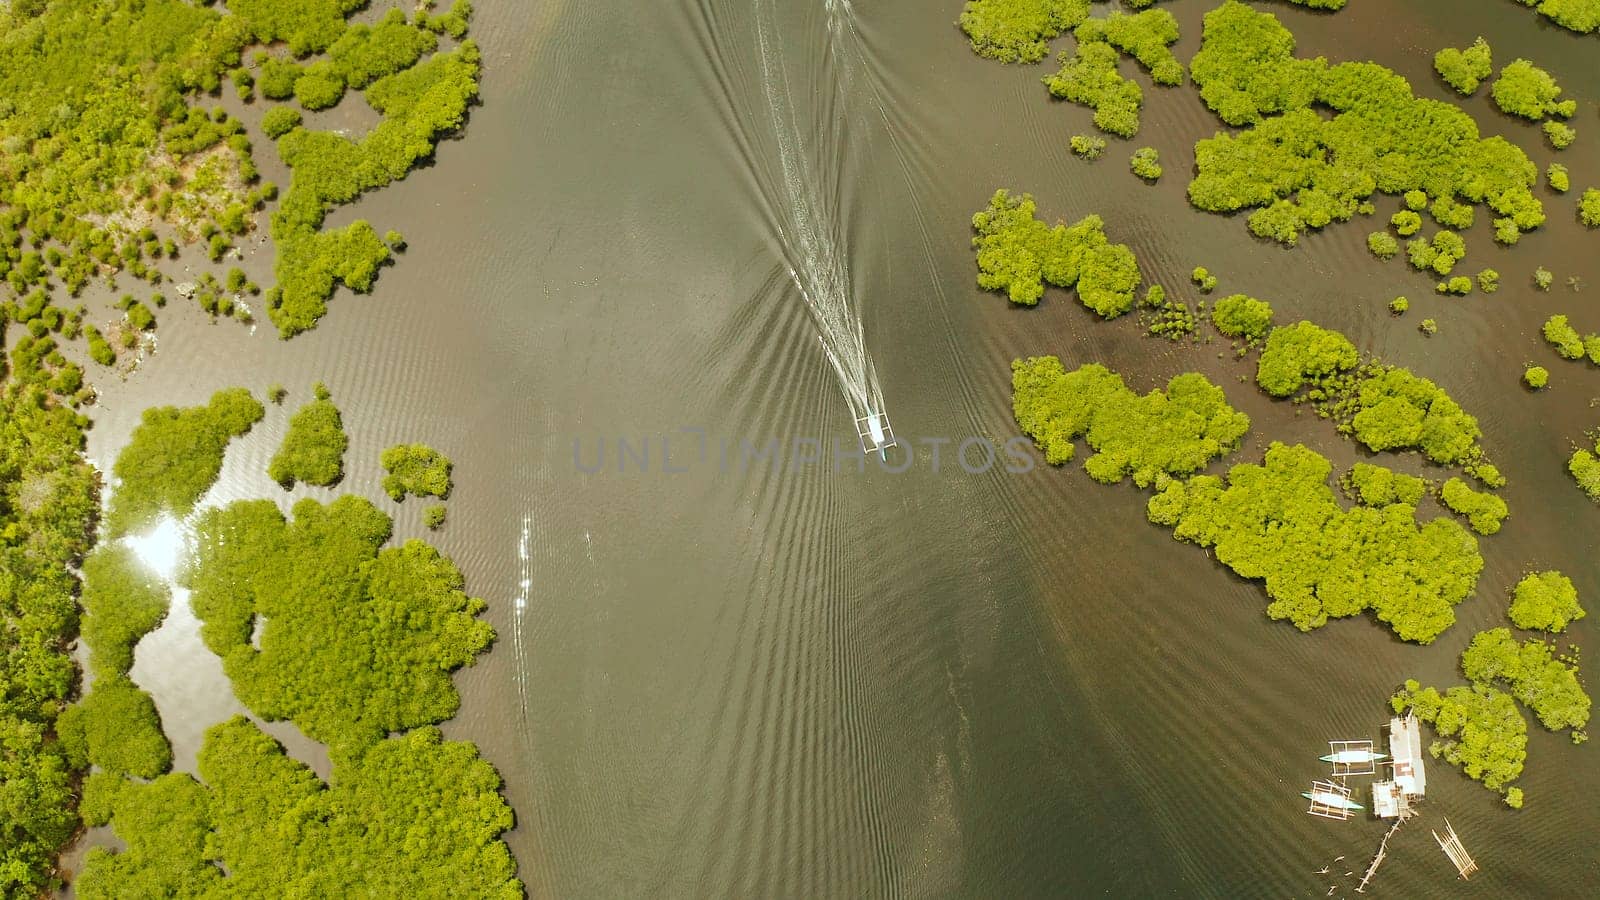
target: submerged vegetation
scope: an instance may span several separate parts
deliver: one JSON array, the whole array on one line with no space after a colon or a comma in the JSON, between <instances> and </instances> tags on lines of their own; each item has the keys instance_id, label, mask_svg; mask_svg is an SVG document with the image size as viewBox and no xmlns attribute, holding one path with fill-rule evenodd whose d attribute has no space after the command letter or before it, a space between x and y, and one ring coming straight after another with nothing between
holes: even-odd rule
<instances>
[{"instance_id":1,"label":"submerged vegetation","mask_svg":"<svg viewBox=\"0 0 1600 900\"><path fill-rule=\"evenodd\" d=\"M298 410L292 418L284 442L269 464L268 475L286 490L292 488L297 481L312 485L326 487L336 484L343 476L343 458L349 442L343 428L341 415L324 386L320 383L315 386L315 399Z\"/></svg>"},{"instance_id":2,"label":"submerged vegetation","mask_svg":"<svg viewBox=\"0 0 1600 900\"><path fill-rule=\"evenodd\" d=\"M1175 476L1189 475L1236 448L1249 427L1249 418L1228 406L1223 391L1196 372L1175 376L1164 391L1156 390L1141 396L1128 389L1119 375L1097 364L1089 364L1067 373L1058 357L1048 356L1013 361L1013 412L1020 427L1044 450L1047 462L1057 465L1070 461L1076 455L1073 441L1082 436L1095 453L1084 462L1084 470L1097 481L1114 484L1131 475L1135 483L1144 488Z\"/></svg>"},{"instance_id":3,"label":"submerged vegetation","mask_svg":"<svg viewBox=\"0 0 1600 900\"><path fill-rule=\"evenodd\" d=\"M146 409L127 446L120 453L112 471L120 483L106 516L109 537L141 531L164 513L180 518L187 515L218 477L228 442L248 432L264 415L264 407L243 387L216 392L206 406L186 408L160 407Z\"/></svg>"},{"instance_id":4,"label":"submerged vegetation","mask_svg":"<svg viewBox=\"0 0 1600 900\"><path fill-rule=\"evenodd\" d=\"M1058 222L1053 228L1036 218L1036 204L1029 193L1014 198L1003 188L991 198L988 208L973 215L980 288L1005 292L1014 304L1033 306L1042 298L1045 283L1065 289L1076 288L1080 301L1103 318L1113 318L1131 310L1141 278L1135 256L1126 245L1109 243L1099 216L1088 216L1069 227Z\"/></svg>"},{"instance_id":5,"label":"submerged vegetation","mask_svg":"<svg viewBox=\"0 0 1600 900\"><path fill-rule=\"evenodd\" d=\"M1318 229L1361 213L1374 193L1419 194L1418 210L1431 199L1448 201L1441 209L1449 219L1457 207L1486 204L1505 228L1519 233L1535 229L1546 221L1542 205L1532 192L1539 171L1519 148L1499 137L1481 139L1473 118L1450 104L1415 97L1406 79L1374 63L1340 63L1295 57L1295 39L1272 15L1231 0L1206 14L1202 46L1190 66L1204 102L1226 123L1246 130L1202 140L1196 146L1197 173L1189 187L1190 201L1201 210L1223 213L1253 209L1248 221L1252 233L1292 247L1306 229Z\"/></svg>"}]
</instances>

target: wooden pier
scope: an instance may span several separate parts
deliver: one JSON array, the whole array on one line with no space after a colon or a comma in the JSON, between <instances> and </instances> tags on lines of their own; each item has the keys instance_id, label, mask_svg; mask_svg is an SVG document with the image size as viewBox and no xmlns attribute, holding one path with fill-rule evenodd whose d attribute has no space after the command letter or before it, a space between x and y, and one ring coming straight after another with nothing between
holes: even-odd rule
<instances>
[{"instance_id":1,"label":"wooden pier","mask_svg":"<svg viewBox=\"0 0 1600 900\"><path fill-rule=\"evenodd\" d=\"M1436 831L1432 833L1441 848L1457 868L1461 879L1469 879L1472 874L1478 871L1478 867L1468 854L1450 823L1446 820L1446 837L1441 837Z\"/></svg>"},{"instance_id":2,"label":"wooden pier","mask_svg":"<svg viewBox=\"0 0 1600 900\"><path fill-rule=\"evenodd\" d=\"M1406 820L1404 817L1397 820L1382 839L1376 854L1364 874L1358 886L1355 890L1358 893L1364 893L1365 887L1375 875L1379 867L1386 857L1387 842Z\"/></svg>"}]
</instances>

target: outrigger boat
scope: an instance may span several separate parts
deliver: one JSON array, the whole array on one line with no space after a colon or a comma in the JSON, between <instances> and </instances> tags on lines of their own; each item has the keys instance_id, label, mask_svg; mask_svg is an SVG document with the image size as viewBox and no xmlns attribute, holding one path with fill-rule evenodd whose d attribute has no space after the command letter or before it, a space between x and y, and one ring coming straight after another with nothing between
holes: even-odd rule
<instances>
[{"instance_id":1,"label":"outrigger boat","mask_svg":"<svg viewBox=\"0 0 1600 900\"><path fill-rule=\"evenodd\" d=\"M1302 796L1318 804L1332 808L1353 811L1362 811L1364 807L1355 803L1335 792L1322 790L1301 792Z\"/></svg>"},{"instance_id":2,"label":"outrigger boat","mask_svg":"<svg viewBox=\"0 0 1600 900\"><path fill-rule=\"evenodd\" d=\"M1344 750L1320 757L1320 761L1338 764L1357 764L1382 760L1387 758L1386 754L1365 749L1353 750Z\"/></svg>"}]
</instances>

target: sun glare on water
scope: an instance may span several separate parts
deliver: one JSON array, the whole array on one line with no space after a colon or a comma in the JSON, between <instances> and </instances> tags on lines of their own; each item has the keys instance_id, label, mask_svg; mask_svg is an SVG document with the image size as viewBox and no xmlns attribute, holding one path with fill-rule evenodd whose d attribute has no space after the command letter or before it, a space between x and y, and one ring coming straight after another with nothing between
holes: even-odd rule
<instances>
[{"instance_id":1,"label":"sun glare on water","mask_svg":"<svg viewBox=\"0 0 1600 900\"><path fill-rule=\"evenodd\" d=\"M183 554L185 545L185 534L179 522L169 517L164 517L154 528L140 535L125 538L125 543L141 561L163 580L171 580Z\"/></svg>"}]
</instances>

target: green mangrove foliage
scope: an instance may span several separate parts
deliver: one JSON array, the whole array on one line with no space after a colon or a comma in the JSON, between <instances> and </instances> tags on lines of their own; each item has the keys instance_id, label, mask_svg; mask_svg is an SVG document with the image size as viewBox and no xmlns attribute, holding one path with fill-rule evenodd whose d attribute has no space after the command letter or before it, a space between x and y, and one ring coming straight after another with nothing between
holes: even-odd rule
<instances>
[{"instance_id":1,"label":"green mangrove foliage","mask_svg":"<svg viewBox=\"0 0 1600 900\"><path fill-rule=\"evenodd\" d=\"M199 756L200 782L187 773L173 773L142 784L104 773L93 776L86 785L83 812L87 825L111 824L128 849L114 853L100 846L90 851L75 889L86 900L119 900L130 897L417 897L437 895L443 885L463 896L512 900L524 896L511 855L499 836L513 825L512 812L498 793L502 780L471 743L444 741L437 730L429 727L378 743L358 759L337 762L327 784L248 720L238 717L209 729Z\"/></svg>"},{"instance_id":2,"label":"green mangrove foliage","mask_svg":"<svg viewBox=\"0 0 1600 900\"><path fill-rule=\"evenodd\" d=\"M165 513L180 517L186 516L219 475L228 441L247 433L264 415L264 407L243 387L216 392L206 406L186 408L156 407L145 410L129 441L116 460L113 471L120 484L114 494L106 517L110 537L141 531Z\"/></svg>"},{"instance_id":3,"label":"green mangrove foliage","mask_svg":"<svg viewBox=\"0 0 1600 900\"><path fill-rule=\"evenodd\" d=\"M0 356L0 897L33 898L52 885L55 855L77 829L75 774L60 737L58 718L73 692L77 673L67 646L78 629L78 581L69 569L89 551L98 507L99 474L81 457L87 420L67 406L81 382L81 369L59 357L53 336L6 335L7 317L0 315L0 346L10 346L9 364Z\"/></svg>"},{"instance_id":4,"label":"green mangrove foliage","mask_svg":"<svg viewBox=\"0 0 1600 900\"><path fill-rule=\"evenodd\" d=\"M1576 588L1570 579L1555 569L1526 575L1515 587L1508 614L1510 619L1518 628L1556 633L1564 632L1568 624L1584 617L1587 613L1581 606Z\"/></svg>"},{"instance_id":5,"label":"green mangrove foliage","mask_svg":"<svg viewBox=\"0 0 1600 900\"><path fill-rule=\"evenodd\" d=\"M1141 396L1128 389L1119 375L1098 364L1087 364L1068 374L1056 356L1013 360L1013 412L1024 433L1033 438L1052 465L1064 464L1075 456L1074 440L1082 436L1095 452L1084 464L1085 471L1098 482L1116 483L1131 475L1140 488L1200 471L1212 460L1233 451L1249 428L1249 417L1230 408L1222 391L1197 372L1175 376L1164 391L1156 390Z\"/></svg>"},{"instance_id":6,"label":"green mangrove foliage","mask_svg":"<svg viewBox=\"0 0 1600 900\"><path fill-rule=\"evenodd\" d=\"M1530 366L1524 372L1523 381L1530 389L1540 390L1546 387L1549 381L1549 371L1542 366Z\"/></svg>"},{"instance_id":7,"label":"green mangrove foliage","mask_svg":"<svg viewBox=\"0 0 1600 900\"><path fill-rule=\"evenodd\" d=\"M425 509L423 519L425 526L431 530L436 530L445 524L447 514L447 507L443 504L433 504Z\"/></svg>"},{"instance_id":8,"label":"green mangrove foliage","mask_svg":"<svg viewBox=\"0 0 1600 900\"><path fill-rule=\"evenodd\" d=\"M89 649L91 668L98 679L126 674L132 667L134 645L145 635L160 625L168 611L170 596L166 583L146 568L126 545L114 543L101 546L85 559L82 568L85 585L82 592L83 619L81 637Z\"/></svg>"},{"instance_id":9,"label":"green mangrove foliage","mask_svg":"<svg viewBox=\"0 0 1600 900\"><path fill-rule=\"evenodd\" d=\"M407 495L447 498L451 489L451 461L436 450L424 444L409 444L390 447L382 453L381 462L386 474L383 483L384 490L395 502L402 502Z\"/></svg>"},{"instance_id":10,"label":"green mangrove foliage","mask_svg":"<svg viewBox=\"0 0 1600 900\"><path fill-rule=\"evenodd\" d=\"M61 714L57 724L62 745L73 767L83 769L92 764L109 773L153 778L167 771L171 764L171 748L163 731L153 699L122 673L97 678L86 696Z\"/></svg>"},{"instance_id":11,"label":"green mangrove foliage","mask_svg":"<svg viewBox=\"0 0 1600 900\"><path fill-rule=\"evenodd\" d=\"M1035 63L1044 59L1048 52L1047 41L1078 25L1088 16L1090 0L967 0L959 19L959 25L968 36L973 50L981 56L1007 63Z\"/></svg>"},{"instance_id":12,"label":"green mangrove foliage","mask_svg":"<svg viewBox=\"0 0 1600 900\"><path fill-rule=\"evenodd\" d=\"M1094 110L1093 123L1103 131L1123 137L1132 137L1137 133L1143 100L1142 90L1137 83L1121 76L1117 70L1119 52L1109 44L1099 41L1079 42L1075 53L1060 55L1061 67L1057 72L1044 78L1044 82L1053 97L1082 105Z\"/></svg>"},{"instance_id":13,"label":"green mangrove foliage","mask_svg":"<svg viewBox=\"0 0 1600 900\"><path fill-rule=\"evenodd\" d=\"M1489 468L1477 443L1482 433L1476 418L1467 413L1435 383L1401 368L1378 367L1369 370L1360 380L1352 397L1345 401L1344 409L1353 412L1348 424L1355 438L1369 449L1375 451L1417 449L1431 461L1444 465L1464 465L1469 472L1491 487L1499 487L1503 481L1496 472L1480 471Z\"/></svg>"},{"instance_id":14,"label":"green mangrove foliage","mask_svg":"<svg viewBox=\"0 0 1600 900\"><path fill-rule=\"evenodd\" d=\"M1508 512L1507 504L1499 497L1489 493L1476 491L1459 478L1453 476L1441 487L1440 500L1451 511L1467 517L1473 530L1482 535L1492 535L1498 532Z\"/></svg>"},{"instance_id":15,"label":"green mangrove foliage","mask_svg":"<svg viewBox=\"0 0 1600 900\"><path fill-rule=\"evenodd\" d=\"M1149 72L1154 84L1166 86L1178 86L1184 81L1184 68L1169 49L1179 40L1179 28L1176 18L1165 9L1150 9L1131 16L1115 10L1106 18L1089 18L1075 29L1074 34L1080 44L1103 41L1134 59Z\"/></svg>"},{"instance_id":16,"label":"green mangrove foliage","mask_svg":"<svg viewBox=\"0 0 1600 900\"><path fill-rule=\"evenodd\" d=\"M1497 106L1505 113L1540 122L1551 115L1569 119L1576 111L1576 100L1559 100L1561 89L1549 73L1525 59L1518 59L1504 67L1491 88L1491 94Z\"/></svg>"},{"instance_id":17,"label":"green mangrove foliage","mask_svg":"<svg viewBox=\"0 0 1600 900\"><path fill-rule=\"evenodd\" d=\"M1211 321L1219 332L1227 336L1254 342L1265 336L1272 325L1273 311L1269 303L1241 294L1234 294L1218 300L1211 310Z\"/></svg>"},{"instance_id":18,"label":"green mangrove foliage","mask_svg":"<svg viewBox=\"0 0 1600 900\"><path fill-rule=\"evenodd\" d=\"M1429 485L1426 479L1395 472L1385 467L1358 461L1340 480L1340 485L1347 497L1364 506L1379 508L1399 503L1414 508L1418 506L1428 490Z\"/></svg>"},{"instance_id":19,"label":"green mangrove foliage","mask_svg":"<svg viewBox=\"0 0 1600 900\"><path fill-rule=\"evenodd\" d=\"M1554 658L1550 645L1538 638L1517 642L1506 627L1477 633L1461 657L1463 671L1473 683L1487 686L1502 685L1533 712L1543 726L1552 731L1571 730L1575 741L1583 741L1582 729L1589 719L1591 700L1580 685L1576 666L1569 666Z\"/></svg>"},{"instance_id":20,"label":"green mangrove foliage","mask_svg":"<svg viewBox=\"0 0 1600 900\"><path fill-rule=\"evenodd\" d=\"M1592 501L1600 503L1600 431L1589 435L1594 442L1593 449L1581 447L1575 450L1569 460L1568 471L1575 479L1580 487Z\"/></svg>"},{"instance_id":21,"label":"green mangrove foliage","mask_svg":"<svg viewBox=\"0 0 1600 900\"><path fill-rule=\"evenodd\" d=\"M1465 242L1454 231L1442 230L1435 234L1431 241L1419 237L1407 242L1407 252L1409 261L1413 268L1424 271L1431 271L1442 276L1450 274L1454 267L1465 255L1466 249Z\"/></svg>"},{"instance_id":22,"label":"green mangrove foliage","mask_svg":"<svg viewBox=\"0 0 1600 900\"><path fill-rule=\"evenodd\" d=\"M1567 167L1558 163L1550 163L1546 171L1546 182L1550 189L1559 193L1565 193L1570 190L1570 175Z\"/></svg>"},{"instance_id":23,"label":"green mangrove foliage","mask_svg":"<svg viewBox=\"0 0 1600 900\"><path fill-rule=\"evenodd\" d=\"M1135 256L1126 245L1109 243L1101 217L1090 215L1069 227L1058 222L1053 228L1036 218L1036 204L1029 193L1014 198L1003 188L991 198L988 208L973 215L979 286L985 290L1005 292L1013 303L1031 306L1038 303L1046 283L1065 289L1076 288L1080 302L1104 318L1118 317L1132 308L1141 277Z\"/></svg>"},{"instance_id":24,"label":"green mangrove foliage","mask_svg":"<svg viewBox=\"0 0 1600 900\"><path fill-rule=\"evenodd\" d=\"M326 506L308 498L295 505L291 524L271 501L243 501L205 512L197 528L196 554L180 574L180 582L189 588L204 642L221 660L240 700L266 720L290 719L308 735L342 753L363 751L387 733L442 721L454 714L460 702L449 673L471 662L495 637L491 626L474 618L484 607L483 601L465 595L457 567L420 540L380 550L391 534L391 520L365 499L347 495ZM259 626L259 650L251 638Z\"/></svg>"},{"instance_id":25,"label":"green mangrove foliage","mask_svg":"<svg viewBox=\"0 0 1600 900\"><path fill-rule=\"evenodd\" d=\"M1578 33L1592 33L1600 30L1600 0L1513 0L1523 5L1536 8L1540 14L1562 27Z\"/></svg>"},{"instance_id":26,"label":"green mangrove foliage","mask_svg":"<svg viewBox=\"0 0 1600 900\"><path fill-rule=\"evenodd\" d=\"M294 128L277 140L278 151L293 172L291 183L272 219L271 235L279 250L274 269L279 283L267 296L269 316L285 338L312 327L323 314L336 282L362 293L370 289L378 268L391 254L372 224L360 219L340 229L320 230L331 209L404 177L412 167L433 153L437 140L462 126L467 108L477 98L480 52L470 39L456 48L374 81L363 92L368 104L382 116L382 121L358 142L332 132Z\"/></svg>"},{"instance_id":27,"label":"green mangrove foliage","mask_svg":"<svg viewBox=\"0 0 1600 900\"><path fill-rule=\"evenodd\" d=\"M1296 394L1308 383L1319 384L1356 367L1359 362L1359 355L1354 345L1342 334L1316 325L1307 320L1273 329L1267 338L1266 344L1258 362L1256 381L1261 388L1274 397L1287 397Z\"/></svg>"},{"instance_id":28,"label":"green mangrove foliage","mask_svg":"<svg viewBox=\"0 0 1600 900\"><path fill-rule=\"evenodd\" d=\"M1551 345L1562 358L1572 360L1587 359L1596 365L1600 365L1600 334L1581 334L1571 326L1567 315L1557 314L1550 317L1543 325L1541 331L1545 341Z\"/></svg>"},{"instance_id":29,"label":"green mangrove foliage","mask_svg":"<svg viewBox=\"0 0 1600 900\"><path fill-rule=\"evenodd\" d=\"M1104 139L1091 135L1074 135L1070 138L1069 146L1073 155L1091 161L1099 159L1103 154L1108 144Z\"/></svg>"},{"instance_id":30,"label":"green mangrove foliage","mask_svg":"<svg viewBox=\"0 0 1600 900\"><path fill-rule=\"evenodd\" d=\"M298 482L324 487L335 485L343 476L343 458L348 446L348 438L343 430L341 413L328 396L326 389L319 382L314 400L299 409L292 418L283 443L269 464L268 475L287 491Z\"/></svg>"},{"instance_id":31,"label":"green mangrove foliage","mask_svg":"<svg viewBox=\"0 0 1600 900\"><path fill-rule=\"evenodd\" d=\"M1491 47L1481 35L1467 49L1445 48L1434 56L1434 67L1444 81L1462 95L1469 96L1476 92L1481 83L1489 78L1493 68Z\"/></svg>"},{"instance_id":32,"label":"green mangrove foliage","mask_svg":"<svg viewBox=\"0 0 1600 900\"><path fill-rule=\"evenodd\" d=\"M1579 218L1582 224L1590 228L1600 228L1600 189L1589 188L1581 195L1579 207Z\"/></svg>"},{"instance_id":33,"label":"green mangrove foliage","mask_svg":"<svg viewBox=\"0 0 1600 900\"><path fill-rule=\"evenodd\" d=\"M1328 483L1332 468L1330 461L1306 447L1272 443L1263 465L1237 464L1222 478L1204 475L1170 483L1147 504L1150 521L1173 528L1176 539L1215 549L1216 559L1244 578L1265 580L1270 618L1288 620L1302 630L1313 630L1330 620L1370 611L1404 640L1428 644L1455 622L1453 607L1471 594L1484 564L1474 537L1454 521L1440 517L1418 527L1415 507L1398 502L1380 507L1341 508Z\"/></svg>"},{"instance_id":34,"label":"green mangrove foliage","mask_svg":"<svg viewBox=\"0 0 1600 900\"><path fill-rule=\"evenodd\" d=\"M1407 680L1403 689L1390 698L1395 713L1414 711L1420 720L1430 723L1439 738L1430 749L1433 755L1461 768L1468 777L1481 782L1489 789L1504 794L1514 791L1518 806L1521 801L1521 792L1509 785L1521 775L1526 757L1527 724L1510 696L1498 690L1480 685L1451 687L1444 695L1432 687L1424 689L1416 680Z\"/></svg>"},{"instance_id":35,"label":"green mangrove foliage","mask_svg":"<svg viewBox=\"0 0 1600 900\"><path fill-rule=\"evenodd\" d=\"M1415 97L1406 79L1372 62L1329 65L1325 60L1296 58L1294 37L1270 13L1258 12L1235 0L1229 0L1205 15L1202 47L1191 63L1191 73L1205 103L1228 125L1249 127L1236 134L1222 133L1196 144L1196 174L1188 189L1191 203L1201 210L1224 213L1253 208L1248 225L1254 234L1293 247L1302 232L1354 217L1376 192L1419 195L1413 211L1425 208L1430 197L1467 205L1486 204L1509 230L1530 231L1545 222L1543 207L1532 192L1539 171L1519 148L1499 137L1481 139L1472 117L1450 104Z\"/></svg>"},{"instance_id":36,"label":"green mangrove foliage","mask_svg":"<svg viewBox=\"0 0 1600 900\"><path fill-rule=\"evenodd\" d=\"M1149 147L1143 147L1135 151L1130 160L1130 169L1135 176L1150 182L1155 182L1162 176L1163 170L1158 151Z\"/></svg>"}]
</instances>

